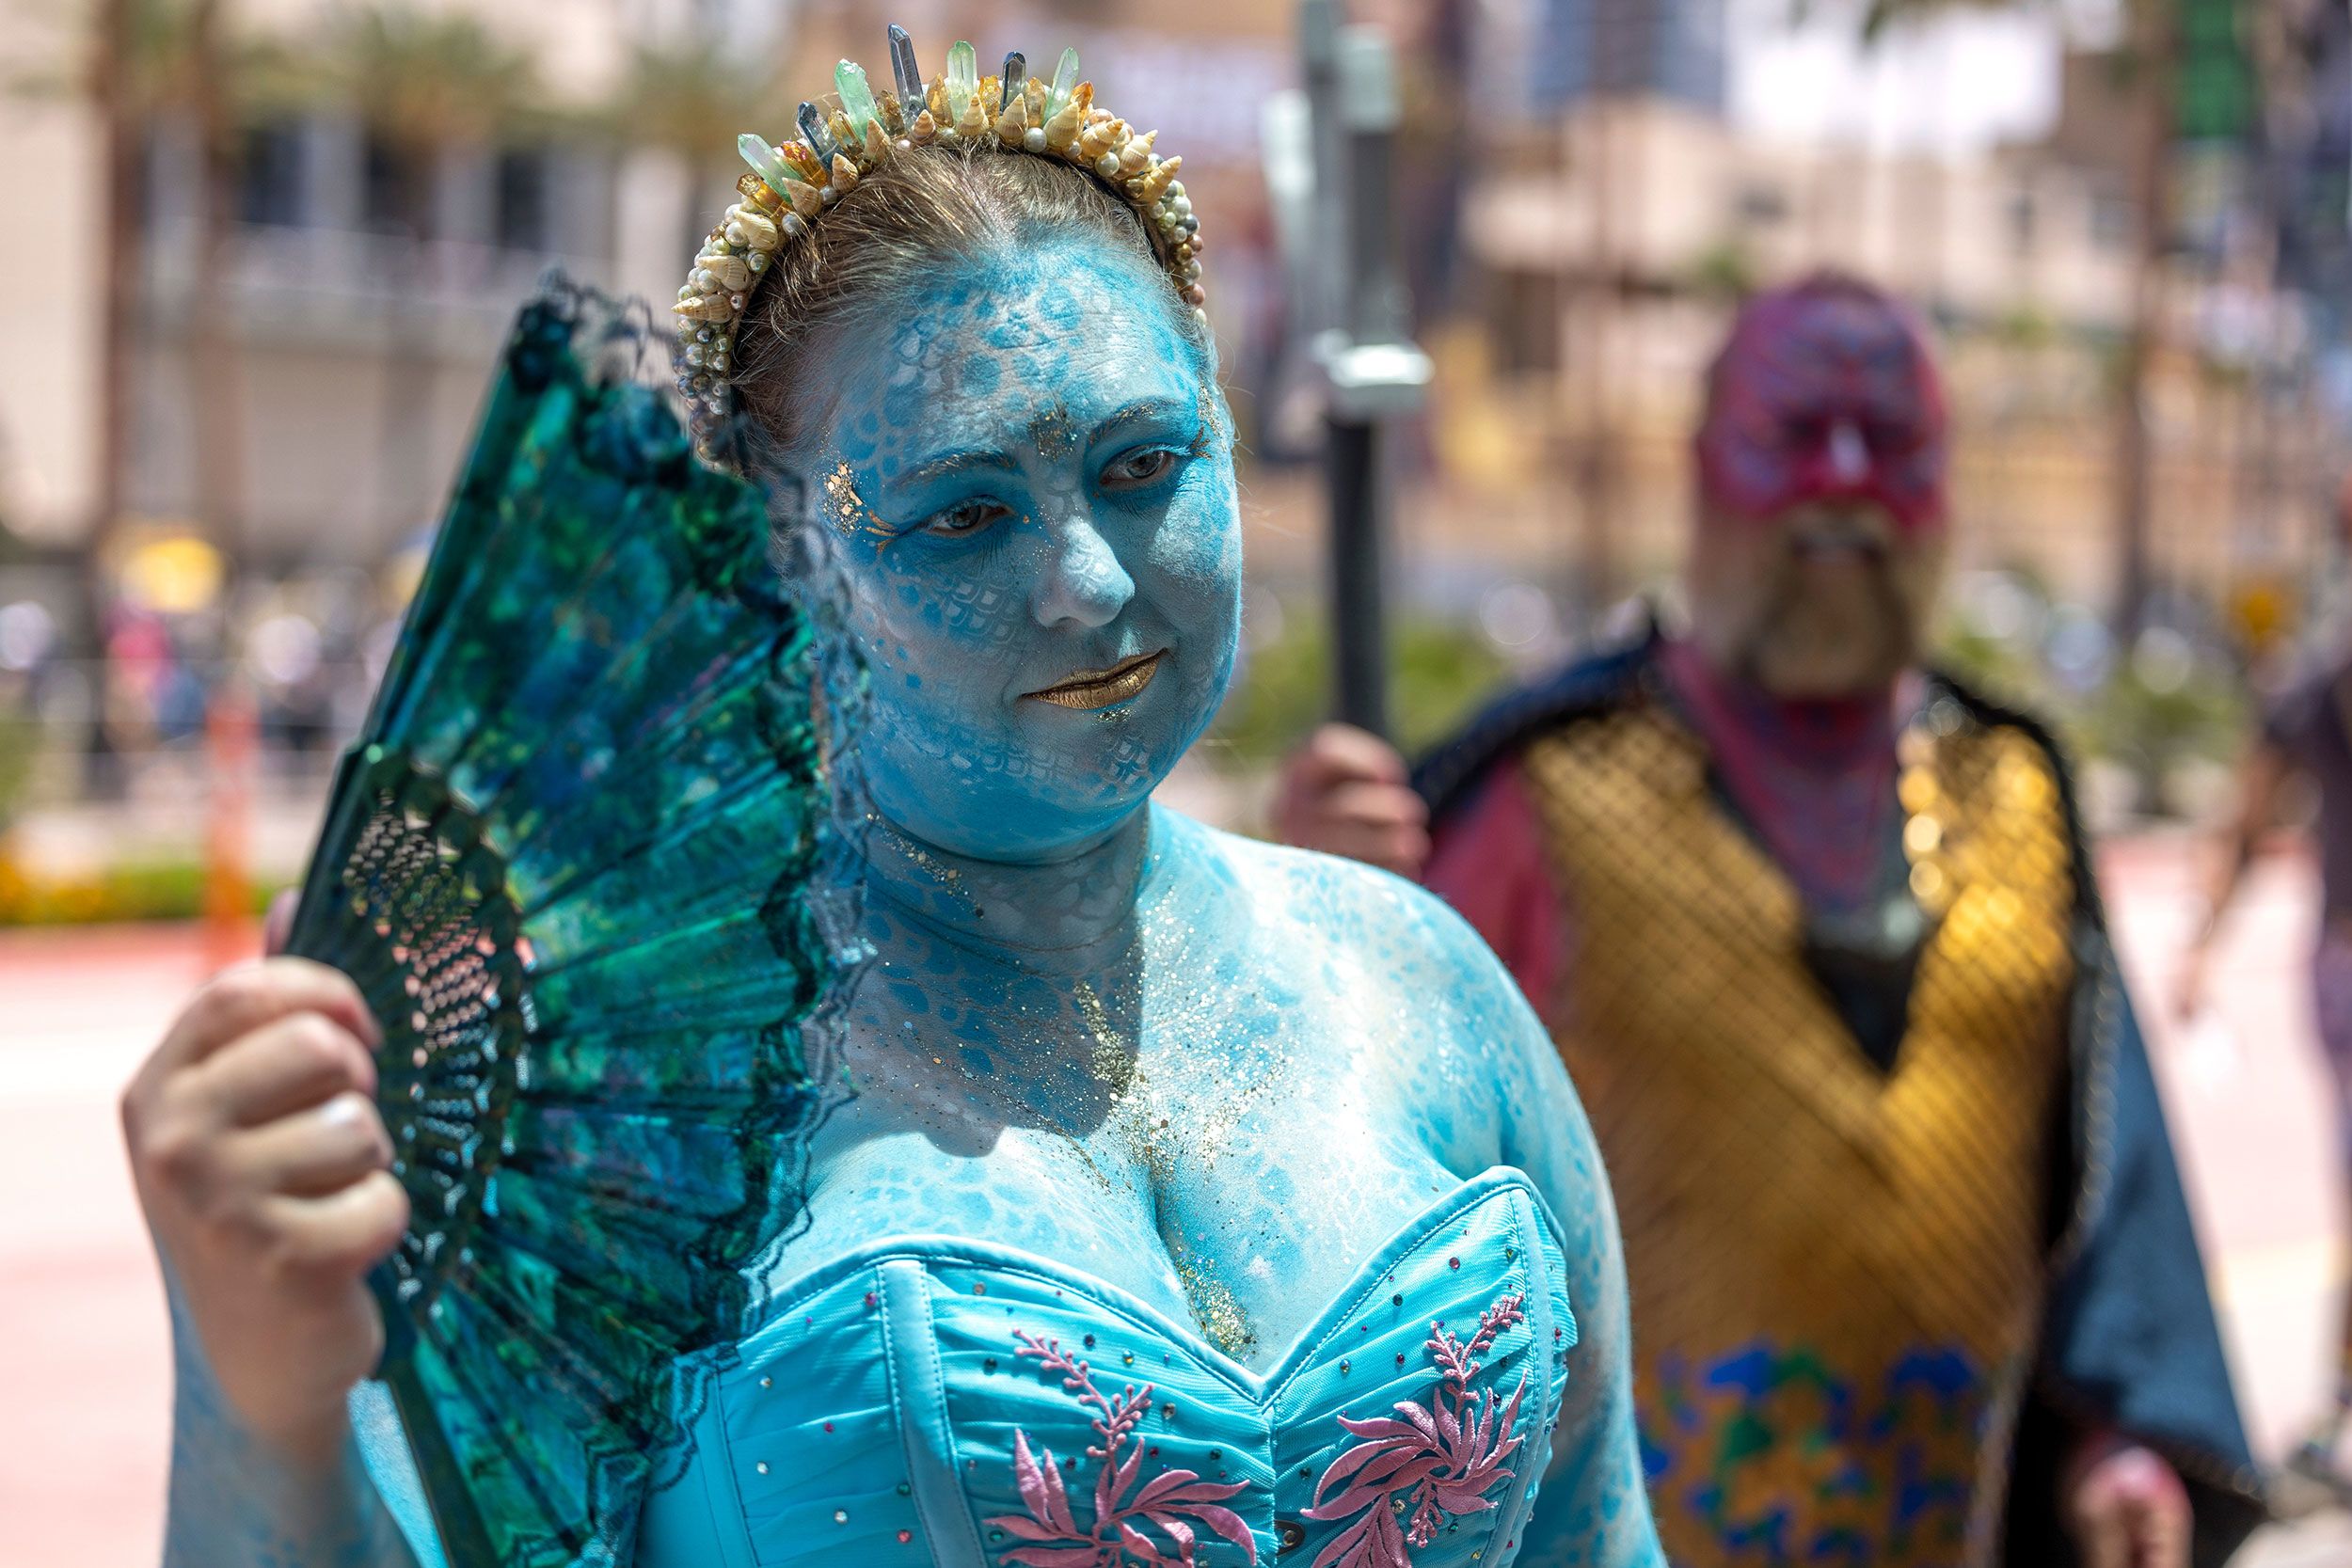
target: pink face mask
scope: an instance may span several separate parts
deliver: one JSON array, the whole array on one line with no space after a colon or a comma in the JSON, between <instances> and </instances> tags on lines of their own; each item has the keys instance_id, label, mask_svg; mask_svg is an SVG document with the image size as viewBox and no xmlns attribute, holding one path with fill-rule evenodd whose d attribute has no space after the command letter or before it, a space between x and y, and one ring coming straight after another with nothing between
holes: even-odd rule
<instances>
[{"instance_id":1,"label":"pink face mask","mask_svg":"<svg viewBox=\"0 0 2352 1568\"><path fill-rule=\"evenodd\" d=\"M1939 528L1945 512L1946 416L1941 388L1926 346L1908 314L1891 299L1859 283L1827 278L1760 295L1744 309L1710 372L1707 414L1695 442L1701 490L1715 509L1760 521L1809 501L1867 501L1881 505L1907 533Z\"/></svg>"}]
</instances>

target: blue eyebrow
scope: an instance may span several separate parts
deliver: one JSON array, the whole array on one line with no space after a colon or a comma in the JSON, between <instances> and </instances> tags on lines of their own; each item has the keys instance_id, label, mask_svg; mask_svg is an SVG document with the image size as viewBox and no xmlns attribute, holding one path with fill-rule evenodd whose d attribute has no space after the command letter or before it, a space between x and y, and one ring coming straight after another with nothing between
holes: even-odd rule
<instances>
[{"instance_id":1,"label":"blue eyebrow","mask_svg":"<svg viewBox=\"0 0 2352 1568\"><path fill-rule=\"evenodd\" d=\"M987 451L969 451L946 453L930 460L889 482L886 487L893 490L917 489L959 473L978 470L1010 474L1018 471L1018 465L1004 454Z\"/></svg>"},{"instance_id":2,"label":"blue eyebrow","mask_svg":"<svg viewBox=\"0 0 2352 1568\"><path fill-rule=\"evenodd\" d=\"M1018 474L1019 463L1000 452L974 450L950 452L930 459L885 483L885 488L894 492L917 490L957 474L975 471ZM1089 447L1099 444L1133 425L1160 418L1179 417L1193 406L1177 398L1152 397L1128 405L1103 421L1088 439Z\"/></svg>"},{"instance_id":3,"label":"blue eyebrow","mask_svg":"<svg viewBox=\"0 0 2352 1568\"><path fill-rule=\"evenodd\" d=\"M1127 427L1154 419L1180 417L1193 407L1179 398L1155 398L1139 401L1119 411L1101 423L1090 439L1089 444L1096 444Z\"/></svg>"}]
</instances>

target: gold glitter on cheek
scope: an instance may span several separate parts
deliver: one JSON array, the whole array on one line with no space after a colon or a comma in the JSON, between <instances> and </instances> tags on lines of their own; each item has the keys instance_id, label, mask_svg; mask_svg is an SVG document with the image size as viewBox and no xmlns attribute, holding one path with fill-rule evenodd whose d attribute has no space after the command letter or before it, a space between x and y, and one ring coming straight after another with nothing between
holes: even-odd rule
<instances>
[{"instance_id":1,"label":"gold glitter on cheek","mask_svg":"<svg viewBox=\"0 0 2352 1568\"><path fill-rule=\"evenodd\" d=\"M859 515L864 511L863 503L856 491L851 468L847 461L837 463L825 479L826 511L837 530L845 535L854 531Z\"/></svg>"},{"instance_id":2,"label":"gold glitter on cheek","mask_svg":"<svg viewBox=\"0 0 2352 1568\"><path fill-rule=\"evenodd\" d=\"M826 497L824 512L835 530L846 537L862 528L888 544L898 536L866 506L856 488L852 470L847 461L839 461L822 482Z\"/></svg>"}]
</instances>

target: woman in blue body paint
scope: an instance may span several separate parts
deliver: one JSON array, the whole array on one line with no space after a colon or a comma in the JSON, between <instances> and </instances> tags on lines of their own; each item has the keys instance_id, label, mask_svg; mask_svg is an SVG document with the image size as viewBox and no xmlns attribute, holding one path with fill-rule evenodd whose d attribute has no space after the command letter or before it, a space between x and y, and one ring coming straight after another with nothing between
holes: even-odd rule
<instances>
[{"instance_id":1,"label":"woman in blue body paint","mask_svg":"<svg viewBox=\"0 0 2352 1568\"><path fill-rule=\"evenodd\" d=\"M1215 712L1233 667L1241 576L1235 472L1212 341L1124 200L1076 167L969 145L917 147L878 165L769 276L738 333L736 388L755 433L749 466L782 497L783 522L829 536L873 696L859 752L874 812L866 911L877 961L855 999L848 1069L858 1093L811 1150L810 1226L781 1251L773 1306L696 1424L683 1480L645 1499L634 1557L641 1568L816 1562L993 1565L1313 1563L1318 1568L1657 1562L1629 1411L1627 1303L1611 1198L1581 1110L1549 1039L1486 949L1438 901L1381 872L1212 832L1149 800ZM339 975L281 958L221 983L192 1004L125 1101L143 1199L175 1276L183 1376L167 1556L174 1563L432 1563L442 1560L387 1412L361 1388L381 1334L359 1280L399 1230L363 1043L373 1028Z\"/></svg>"}]
</instances>

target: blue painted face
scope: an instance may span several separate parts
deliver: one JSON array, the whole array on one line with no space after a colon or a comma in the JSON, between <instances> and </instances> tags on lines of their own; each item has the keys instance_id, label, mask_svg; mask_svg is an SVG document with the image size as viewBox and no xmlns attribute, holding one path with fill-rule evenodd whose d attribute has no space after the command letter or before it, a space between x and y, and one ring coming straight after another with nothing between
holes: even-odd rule
<instances>
[{"instance_id":1,"label":"blue painted face","mask_svg":"<svg viewBox=\"0 0 2352 1568\"><path fill-rule=\"evenodd\" d=\"M1240 532L1230 438L1210 373L1160 303L1168 285L1147 260L1074 243L946 267L919 297L846 327L831 358L844 372L841 395L808 426L819 526L834 531L849 584L849 623L870 669L872 697L859 752L876 811L907 833L961 855L1012 863L1051 859L1101 840L1141 805L1215 714L1232 672L1238 634Z\"/></svg>"}]
</instances>

